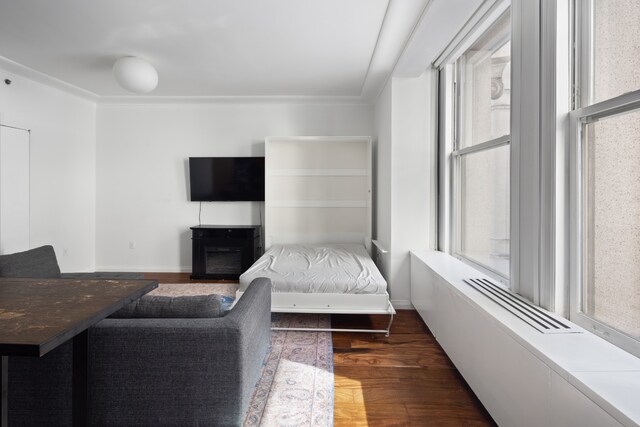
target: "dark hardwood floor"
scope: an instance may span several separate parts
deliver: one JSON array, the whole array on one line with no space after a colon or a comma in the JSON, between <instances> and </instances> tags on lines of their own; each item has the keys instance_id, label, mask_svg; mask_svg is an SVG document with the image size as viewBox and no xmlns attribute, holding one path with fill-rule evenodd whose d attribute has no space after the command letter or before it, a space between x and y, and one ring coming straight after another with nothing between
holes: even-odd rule
<instances>
[{"instance_id":1,"label":"dark hardwood floor","mask_svg":"<svg viewBox=\"0 0 640 427\"><path fill-rule=\"evenodd\" d=\"M417 313L411 310L399 310L388 338L381 334L349 333L333 333L335 385L335 401L334 416L335 426L495 426L494 422L451 362ZM376 315L362 316L333 315L332 326L336 328L385 328L389 317Z\"/></svg>"},{"instance_id":2,"label":"dark hardwood floor","mask_svg":"<svg viewBox=\"0 0 640 427\"><path fill-rule=\"evenodd\" d=\"M493 421L442 349L417 313L411 310L398 310L389 337L379 334L333 332L335 387L334 423L336 427L383 426L496 426ZM370 315L332 315L332 326L336 328L385 329L388 322L388 316ZM144 278L157 280L161 283L189 283L204 282L191 280L188 273L145 273Z\"/></svg>"}]
</instances>

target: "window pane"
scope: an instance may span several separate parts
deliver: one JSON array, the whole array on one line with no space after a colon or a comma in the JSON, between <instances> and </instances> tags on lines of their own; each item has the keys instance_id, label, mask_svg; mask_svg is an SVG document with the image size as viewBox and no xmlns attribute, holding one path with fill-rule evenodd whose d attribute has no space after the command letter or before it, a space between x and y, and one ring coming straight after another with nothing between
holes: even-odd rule
<instances>
[{"instance_id":1,"label":"window pane","mask_svg":"<svg viewBox=\"0 0 640 427\"><path fill-rule=\"evenodd\" d=\"M593 5L593 73L592 82L593 86L592 103L600 102L640 88L640 26L640 0L594 0Z\"/></svg>"},{"instance_id":2,"label":"window pane","mask_svg":"<svg viewBox=\"0 0 640 427\"><path fill-rule=\"evenodd\" d=\"M507 277L509 276L509 145L504 146L462 156L460 161L461 173L461 222L460 226L461 236L461 254L466 257L483 265Z\"/></svg>"},{"instance_id":3,"label":"window pane","mask_svg":"<svg viewBox=\"0 0 640 427\"><path fill-rule=\"evenodd\" d=\"M640 110L602 119L585 126L585 239L585 262L582 311L589 316L638 339L640 335L640 166Z\"/></svg>"},{"instance_id":4,"label":"window pane","mask_svg":"<svg viewBox=\"0 0 640 427\"><path fill-rule=\"evenodd\" d=\"M511 88L510 73L511 69L510 52L510 13L508 10L459 60L462 84L461 93L461 111L460 148L470 146L510 134L510 98Z\"/></svg>"}]
</instances>

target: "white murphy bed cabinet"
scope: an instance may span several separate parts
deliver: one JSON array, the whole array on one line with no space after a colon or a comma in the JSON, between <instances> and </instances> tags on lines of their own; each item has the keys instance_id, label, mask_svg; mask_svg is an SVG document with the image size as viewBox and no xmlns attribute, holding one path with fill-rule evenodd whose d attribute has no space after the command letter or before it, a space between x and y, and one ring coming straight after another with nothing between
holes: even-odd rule
<instances>
[{"instance_id":1,"label":"white murphy bed cabinet","mask_svg":"<svg viewBox=\"0 0 640 427\"><path fill-rule=\"evenodd\" d=\"M265 249L273 245L294 244L335 244L347 243L364 245L370 254L371 250L372 210L372 171L371 138L363 136L309 136L305 137L270 137L265 139ZM388 334L395 312L388 293L332 293L274 292L272 296L272 311L315 313L386 314L390 316L389 326L383 330L357 330L361 332L376 332Z\"/></svg>"},{"instance_id":2,"label":"white murphy bed cabinet","mask_svg":"<svg viewBox=\"0 0 640 427\"><path fill-rule=\"evenodd\" d=\"M371 232L371 185L372 181L371 160L371 137L336 136L324 137L275 137L265 138L265 224L266 248L274 244L317 243L363 243L370 252Z\"/></svg>"}]
</instances>

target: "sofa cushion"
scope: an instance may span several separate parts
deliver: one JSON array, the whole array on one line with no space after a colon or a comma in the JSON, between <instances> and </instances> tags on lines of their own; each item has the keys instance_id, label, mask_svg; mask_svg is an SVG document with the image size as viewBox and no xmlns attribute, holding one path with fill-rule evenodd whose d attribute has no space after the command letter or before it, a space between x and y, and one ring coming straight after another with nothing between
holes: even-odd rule
<instances>
[{"instance_id":1,"label":"sofa cushion","mask_svg":"<svg viewBox=\"0 0 640 427\"><path fill-rule=\"evenodd\" d=\"M0 256L0 277L23 278L60 278L60 272L53 246L47 245L21 252L10 254Z\"/></svg>"},{"instance_id":2,"label":"sofa cushion","mask_svg":"<svg viewBox=\"0 0 640 427\"><path fill-rule=\"evenodd\" d=\"M221 299L219 295L211 294L207 295L179 296L173 297L167 296L145 295L124 307L110 316L112 318L213 318L220 317L224 314L221 308Z\"/></svg>"}]
</instances>

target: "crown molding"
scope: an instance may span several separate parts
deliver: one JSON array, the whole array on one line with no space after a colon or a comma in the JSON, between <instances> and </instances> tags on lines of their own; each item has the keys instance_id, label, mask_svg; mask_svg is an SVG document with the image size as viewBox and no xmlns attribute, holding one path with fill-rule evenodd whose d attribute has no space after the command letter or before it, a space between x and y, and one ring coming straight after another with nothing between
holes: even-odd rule
<instances>
[{"instance_id":1,"label":"crown molding","mask_svg":"<svg viewBox=\"0 0 640 427\"><path fill-rule=\"evenodd\" d=\"M65 92L79 97L86 100L97 102L99 98L97 94L81 88L23 65L4 57L0 56L0 68L12 73L29 79L41 84L58 89Z\"/></svg>"},{"instance_id":2,"label":"crown molding","mask_svg":"<svg viewBox=\"0 0 640 427\"><path fill-rule=\"evenodd\" d=\"M372 101L362 96L102 96L97 101L99 105L138 105L197 104L286 104L309 105L373 105Z\"/></svg>"},{"instance_id":3,"label":"crown molding","mask_svg":"<svg viewBox=\"0 0 640 427\"><path fill-rule=\"evenodd\" d=\"M12 73L29 79L41 84L58 89L86 100L94 102L99 105L131 105L200 104L286 104L309 105L373 105L373 100L363 96L319 96L315 95L285 96L169 96L138 96L134 95L116 96L102 96L63 81L18 63L0 55L0 68Z\"/></svg>"}]
</instances>

